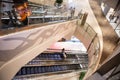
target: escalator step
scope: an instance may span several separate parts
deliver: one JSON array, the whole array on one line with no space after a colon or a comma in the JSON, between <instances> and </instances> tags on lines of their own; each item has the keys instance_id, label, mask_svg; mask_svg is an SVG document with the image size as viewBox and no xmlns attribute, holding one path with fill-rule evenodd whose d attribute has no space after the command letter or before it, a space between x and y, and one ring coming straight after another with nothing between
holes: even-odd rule
<instances>
[{"instance_id":1,"label":"escalator step","mask_svg":"<svg viewBox=\"0 0 120 80\"><path fill-rule=\"evenodd\" d=\"M48 72L51 72L51 68L52 67L48 66Z\"/></svg>"},{"instance_id":2,"label":"escalator step","mask_svg":"<svg viewBox=\"0 0 120 80\"><path fill-rule=\"evenodd\" d=\"M54 55L54 60L59 60L59 58L57 54Z\"/></svg>"},{"instance_id":3,"label":"escalator step","mask_svg":"<svg viewBox=\"0 0 120 80\"><path fill-rule=\"evenodd\" d=\"M51 71L54 72L54 68L55 67L51 66Z\"/></svg>"},{"instance_id":4,"label":"escalator step","mask_svg":"<svg viewBox=\"0 0 120 80\"><path fill-rule=\"evenodd\" d=\"M38 73L42 73L41 67L38 67Z\"/></svg>"},{"instance_id":5,"label":"escalator step","mask_svg":"<svg viewBox=\"0 0 120 80\"><path fill-rule=\"evenodd\" d=\"M54 66L54 71L58 71L57 68L57 66Z\"/></svg>"},{"instance_id":6,"label":"escalator step","mask_svg":"<svg viewBox=\"0 0 120 80\"><path fill-rule=\"evenodd\" d=\"M26 69L27 74L30 74L30 68L28 66Z\"/></svg>"},{"instance_id":7,"label":"escalator step","mask_svg":"<svg viewBox=\"0 0 120 80\"><path fill-rule=\"evenodd\" d=\"M38 72L38 68L36 67L33 69L36 71L34 71L36 75Z\"/></svg>"},{"instance_id":8,"label":"escalator step","mask_svg":"<svg viewBox=\"0 0 120 80\"><path fill-rule=\"evenodd\" d=\"M41 69L42 73L45 73L45 69L42 65Z\"/></svg>"},{"instance_id":9,"label":"escalator step","mask_svg":"<svg viewBox=\"0 0 120 80\"><path fill-rule=\"evenodd\" d=\"M35 68L31 67L30 72L32 74L34 74L34 69Z\"/></svg>"},{"instance_id":10,"label":"escalator step","mask_svg":"<svg viewBox=\"0 0 120 80\"><path fill-rule=\"evenodd\" d=\"M26 68L22 68L22 75L26 75Z\"/></svg>"}]
</instances>

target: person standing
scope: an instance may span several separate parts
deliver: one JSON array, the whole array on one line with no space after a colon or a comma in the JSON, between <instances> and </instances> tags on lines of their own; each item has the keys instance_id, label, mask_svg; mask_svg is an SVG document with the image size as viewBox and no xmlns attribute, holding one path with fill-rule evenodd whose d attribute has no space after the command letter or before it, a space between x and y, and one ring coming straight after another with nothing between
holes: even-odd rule
<instances>
[{"instance_id":1,"label":"person standing","mask_svg":"<svg viewBox=\"0 0 120 80\"><path fill-rule=\"evenodd\" d=\"M74 18L75 10L75 8L72 8L72 20Z\"/></svg>"},{"instance_id":2,"label":"person standing","mask_svg":"<svg viewBox=\"0 0 120 80\"><path fill-rule=\"evenodd\" d=\"M28 23L28 15L29 17L32 13L28 5L28 0L13 0L13 1L15 5L15 7L17 11L21 18L20 21L24 23L24 25L27 25Z\"/></svg>"},{"instance_id":3,"label":"person standing","mask_svg":"<svg viewBox=\"0 0 120 80\"><path fill-rule=\"evenodd\" d=\"M70 7L69 11L70 9L70 18L72 18L72 13L73 15L72 9L74 8Z\"/></svg>"},{"instance_id":4,"label":"person standing","mask_svg":"<svg viewBox=\"0 0 120 80\"><path fill-rule=\"evenodd\" d=\"M66 59L67 56L66 55L65 49L63 47L62 51L63 59Z\"/></svg>"},{"instance_id":5,"label":"person standing","mask_svg":"<svg viewBox=\"0 0 120 80\"><path fill-rule=\"evenodd\" d=\"M12 0L2 0L2 6L1 4L2 9L1 7L1 11L4 15L4 12L5 14L6 12L9 17L9 25L10 23L13 27L14 23L14 22L11 12L13 9L13 4L9 2L12 2Z\"/></svg>"},{"instance_id":6,"label":"person standing","mask_svg":"<svg viewBox=\"0 0 120 80\"><path fill-rule=\"evenodd\" d=\"M9 27L15 27L22 24L21 23L20 21L19 23L18 17L16 13L15 8L13 2L13 0L2 0L2 13L7 13L7 14L9 18L8 28Z\"/></svg>"},{"instance_id":7,"label":"person standing","mask_svg":"<svg viewBox=\"0 0 120 80\"><path fill-rule=\"evenodd\" d=\"M75 12L75 8L71 7L70 10L70 15L72 19L73 19Z\"/></svg>"},{"instance_id":8,"label":"person standing","mask_svg":"<svg viewBox=\"0 0 120 80\"><path fill-rule=\"evenodd\" d=\"M82 19L82 8L81 10L78 14L78 18L81 19Z\"/></svg>"}]
</instances>

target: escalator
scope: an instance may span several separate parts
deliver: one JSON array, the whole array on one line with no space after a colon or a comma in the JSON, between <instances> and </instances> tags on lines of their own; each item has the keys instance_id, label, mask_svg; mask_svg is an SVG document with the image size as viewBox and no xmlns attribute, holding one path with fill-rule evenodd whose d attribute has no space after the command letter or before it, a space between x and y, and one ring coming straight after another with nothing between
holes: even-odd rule
<instances>
[{"instance_id":1,"label":"escalator","mask_svg":"<svg viewBox=\"0 0 120 80\"><path fill-rule=\"evenodd\" d=\"M36 75L39 76L51 75L58 74L69 73L74 71L87 70L88 66L88 59L87 54L67 54L66 53L67 57L65 60L62 53L58 52L51 52L53 53L49 52L51 53L42 53L36 57L31 61L29 62L18 71L16 75L13 79L14 80L21 79L25 78L26 79L35 77ZM79 59L78 57L79 55Z\"/></svg>"},{"instance_id":2,"label":"escalator","mask_svg":"<svg viewBox=\"0 0 120 80\"><path fill-rule=\"evenodd\" d=\"M66 71L66 72L72 70L70 71L74 70L81 69L79 65L77 64L73 64L71 65L59 65L45 66L33 66L27 67L29 66L25 67L20 68L22 69L15 75L18 76L24 75L37 74L48 73L53 72Z\"/></svg>"}]
</instances>

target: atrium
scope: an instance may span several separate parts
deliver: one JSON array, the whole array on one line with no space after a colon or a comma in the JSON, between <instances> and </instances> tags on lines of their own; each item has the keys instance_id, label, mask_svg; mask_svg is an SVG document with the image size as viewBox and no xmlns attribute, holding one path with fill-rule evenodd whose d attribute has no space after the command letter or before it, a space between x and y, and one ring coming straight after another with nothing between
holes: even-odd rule
<instances>
[{"instance_id":1,"label":"atrium","mask_svg":"<svg viewBox=\"0 0 120 80\"><path fill-rule=\"evenodd\" d=\"M0 0L0 80L120 80L120 22L120 0Z\"/></svg>"}]
</instances>

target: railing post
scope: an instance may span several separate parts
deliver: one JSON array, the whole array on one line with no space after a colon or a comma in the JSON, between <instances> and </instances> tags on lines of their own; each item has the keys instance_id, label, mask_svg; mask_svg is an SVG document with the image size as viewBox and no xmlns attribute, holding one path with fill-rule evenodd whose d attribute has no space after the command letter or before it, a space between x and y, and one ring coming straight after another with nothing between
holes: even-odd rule
<instances>
[{"instance_id":1,"label":"railing post","mask_svg":"<svg viewBox=\"0 0 120 80\"><path fill-rule=\"evenodd\" d=\"M85 31L87 32L87 31L89 27L90 26L88 26Z\"/></svg>"},{"instance_id":2,"label":"railing post","mask_svg":"<svg viewBox=\"0 0 120 80\"><path fill-rule=\"evenodd\" d=\"M97 36L97 32L96 34L90 43L90 44L87 49L87 53L90 48L92 44Z\"/></svg>"},{"instance_id":3,"label":"railing post","mask_svg":"<svg viewBox=\"0 0 120 80\"><path fill-rule=\"evenodd\" d=\"M88 15L89 14L85 12L82 19L81 25L84 25L86 21Z\"/></svg>"}]
</instances>

